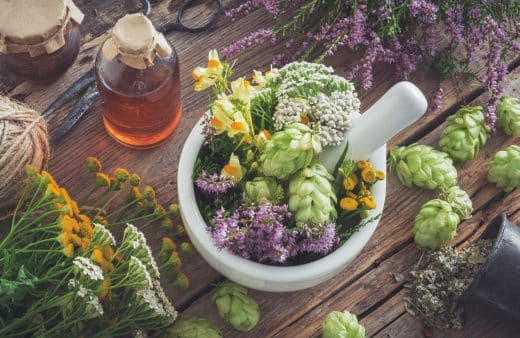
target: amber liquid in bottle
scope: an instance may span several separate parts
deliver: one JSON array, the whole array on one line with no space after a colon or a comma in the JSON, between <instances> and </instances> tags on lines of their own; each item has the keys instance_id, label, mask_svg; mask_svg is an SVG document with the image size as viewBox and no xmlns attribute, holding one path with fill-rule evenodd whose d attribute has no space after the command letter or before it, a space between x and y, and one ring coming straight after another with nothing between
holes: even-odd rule
<instances>
[{"instance_id":1,"label":"amber liquid in bottle","mask_svg":"<svg viewBox=\"0 0 520 338\"><path fill-rule=\"evenodd\" d=\"M97 78L97 86L102 98L103 121L109 134L120 143L133 148L150 148L160 144L173 133L179 122L182 111L180 92L180 71L177 56L174 51L170 56L163 58L156 56L153 65L143 70L134 69L116 59L109 61L101 53L98 57L96 66Z\"/></svg>"}]
</instances>

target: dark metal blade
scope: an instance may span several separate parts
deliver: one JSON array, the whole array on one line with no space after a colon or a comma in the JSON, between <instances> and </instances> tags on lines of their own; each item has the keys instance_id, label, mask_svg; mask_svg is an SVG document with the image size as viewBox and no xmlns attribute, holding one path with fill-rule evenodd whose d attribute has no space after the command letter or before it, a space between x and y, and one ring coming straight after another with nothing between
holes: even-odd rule
<instances>
[{"instance_id":1,"label":"dark metal blade","mask_svg":"<svg viewBox=\"0 0 520 338\"><path fill-rule=\"evenodd\" d=\"M51 115L57 110L71 99L80 93L95 82L95 72L93 67L79 79L75 82L63 93L43 111L41 115L44 117Z\"/></svg>"},{"instance_id":2,"label":"dark metal blade","mask_svg":"<svg viewBox=\"0 0 520 338\"><path fill-rule=\"evenodd\" d=\"M51 140L52 143L56 143L58 141L73 128L73 127L81 118L88 110L97 99L99 97L99 93L96 86L92 85L85 93L70 112L67 115L59 127L53 132Z\"/></svg>"}]
</instances>

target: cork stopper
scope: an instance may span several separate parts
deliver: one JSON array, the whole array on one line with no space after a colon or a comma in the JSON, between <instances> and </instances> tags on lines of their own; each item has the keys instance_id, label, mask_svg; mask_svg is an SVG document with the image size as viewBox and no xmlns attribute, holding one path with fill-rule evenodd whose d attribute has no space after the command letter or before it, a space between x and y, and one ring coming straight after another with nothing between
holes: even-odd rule
<instances>
[{"instance_id":1,"label":"cork stopper","mask_svg":"<svg viewBox=\"0 0 520 338\"><path fill-rule=\"evenodd\" d=\"M116 58L130 67L141 70L147 68L152 65L156 54L162 57L166 57L172 54L172 50L167 41L161 33L157 32L151 21L147 17L140 13L126 15L118 20L111 32L111 36L105 43L102 50L103 56L110 60Z\"/></svg>"},{"instance_id":2,"label":"cork stopper","mask_svg":"<svg viewBox=\"0 0 520 338\"><path fill-rule=\"evenodd\" d=\"M28 53L33 57L46 53L51 54L64 46L65 42L64 36L66 27L71 20L80 25L84 17L83 13L79 10L71 0L1 0L0 21L0 53L8 54L17 53Z\"/></svg>"}]
</instances>

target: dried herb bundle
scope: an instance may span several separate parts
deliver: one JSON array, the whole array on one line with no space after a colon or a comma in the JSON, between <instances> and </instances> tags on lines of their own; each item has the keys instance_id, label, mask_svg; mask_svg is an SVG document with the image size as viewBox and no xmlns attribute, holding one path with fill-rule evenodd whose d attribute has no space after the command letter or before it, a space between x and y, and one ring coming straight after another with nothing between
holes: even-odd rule
<instances>
[{"instance_id":1,"label":"dried herb bundle","mask_svg":"<svg viewBox=\"0 0 520 338\"><path fill-rule=\"evenodd\" d=\"M458 301L471 284L475 276L485 261L492 247L493 241L480 239L465 249L455 249L451 247L446 247L425 255L410 274L408 288L408 295L405 299L405 305L409 312L420 317L428 326L439 329L462 328L463 322L462 315L463 309L459 306Z\"/></svg>"}]
</instances>

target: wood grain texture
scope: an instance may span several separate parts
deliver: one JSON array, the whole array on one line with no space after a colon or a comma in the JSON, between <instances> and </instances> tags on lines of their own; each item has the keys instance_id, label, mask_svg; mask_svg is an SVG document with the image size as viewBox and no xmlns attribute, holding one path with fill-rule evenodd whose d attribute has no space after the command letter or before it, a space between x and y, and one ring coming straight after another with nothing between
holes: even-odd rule
<instances>
[{"instance_id":1,"label":"wood grain texture","mask_svg":"<svg viewBox=\"0 0 520 338\"><path fill-rule=\"evenodd\" d=\"M369 336L388 337L419 337L424 335L422 324L404 311L402 283L397 283L389 273L407 273L420 253L413 243L411 232L414 218L422 203L434 197L437 193L404 187L391 175L387 181L387 197L385 209L380 225L369 243L353 263L333 279L316 287L299 292L280 294L251 291L251 295L260 303L262 318L258 326L248 333L240 333L227 326L217 317L210 299L215 284L222 280L221 276L202 260L196 253L183 261L184 269L191 281L191 287L185 291L166 288L175 305L186 313L208 317L222 330L226 337L296 337L319 336L319 326L328 311L348 309L359 315ZM251 31L270 25L272 21L265 11L257 10L234 22L221 19L211 31L197 34L170 32L166 37L175 45L181 64L181 81L184 112L177 130L167 142L158 148L146 151L131 150L121 146L108 136L102 124L99 104L95 104L75 128L54 147L50 167L60 181L67 185L82 171L85 157L94 156L100 158L109 172L120 166L141 174L145 183L157 187L158 197L163 204L176 201L176 187L177 164L183 144L191 129L206 109L207 94L194 92L190 73L195 66L205 64L208 49L222 47ZM87 16L82 26L83 44L76 63L57 81L50 85L20 80L0 66L0 92L19 99L41 111L83 74L93 66L98 49L107 37L106 31L124 14L140 10L140 2L136 0L107 1L101 0L74 0ZM485 182L486 164L496 151L519 141L497 132L488 143L476 160L458 166L460 186L469 193L477 210L473 218L461 224L458 236L452 243L461 245L476 238L494 214L505 211L518 221L520 202L519 191L507 195ZM486 99L480 87L466 79L448 79L440 81L429 67L421 66L411 79L429 98L441 84L445 93L442 109L432 112L391 140L390 145L405 144L415 141L435 146L445 124L444 119L463 103L484 103ZM251 69L266 69L273 55L285 49L283 41L273 46L267 45L250 50L240 55L235 72L237 76L247 75ZM370 91L359 91L363 110L369 107L396 81L393 73L385 66L376 66L374 84ZM492 337L494 332L501 332L503 338L511 333L511 325L485 317L468 320L467 337ZM151 20L158 26L176 19L176 10L182 1L163 1L153 7ZM345 74L360 54L345 50L328 60L327 64L334 66L339 74ZM509 78L507 89L512 95L520 96L520 69L515 69ZM51 131L57 128L72 105L71 101L48 120ZM155 246L165 232L147 228L147 235ZM190 14L199 18L210 11L208 6ZM518 59L510 59L510 69L518 67ZM224 1L227 6L240 1ZM441 338L449 333L434 333ZM455 337L465 336L449 332Z\"/></svg>"}]
</instances>

